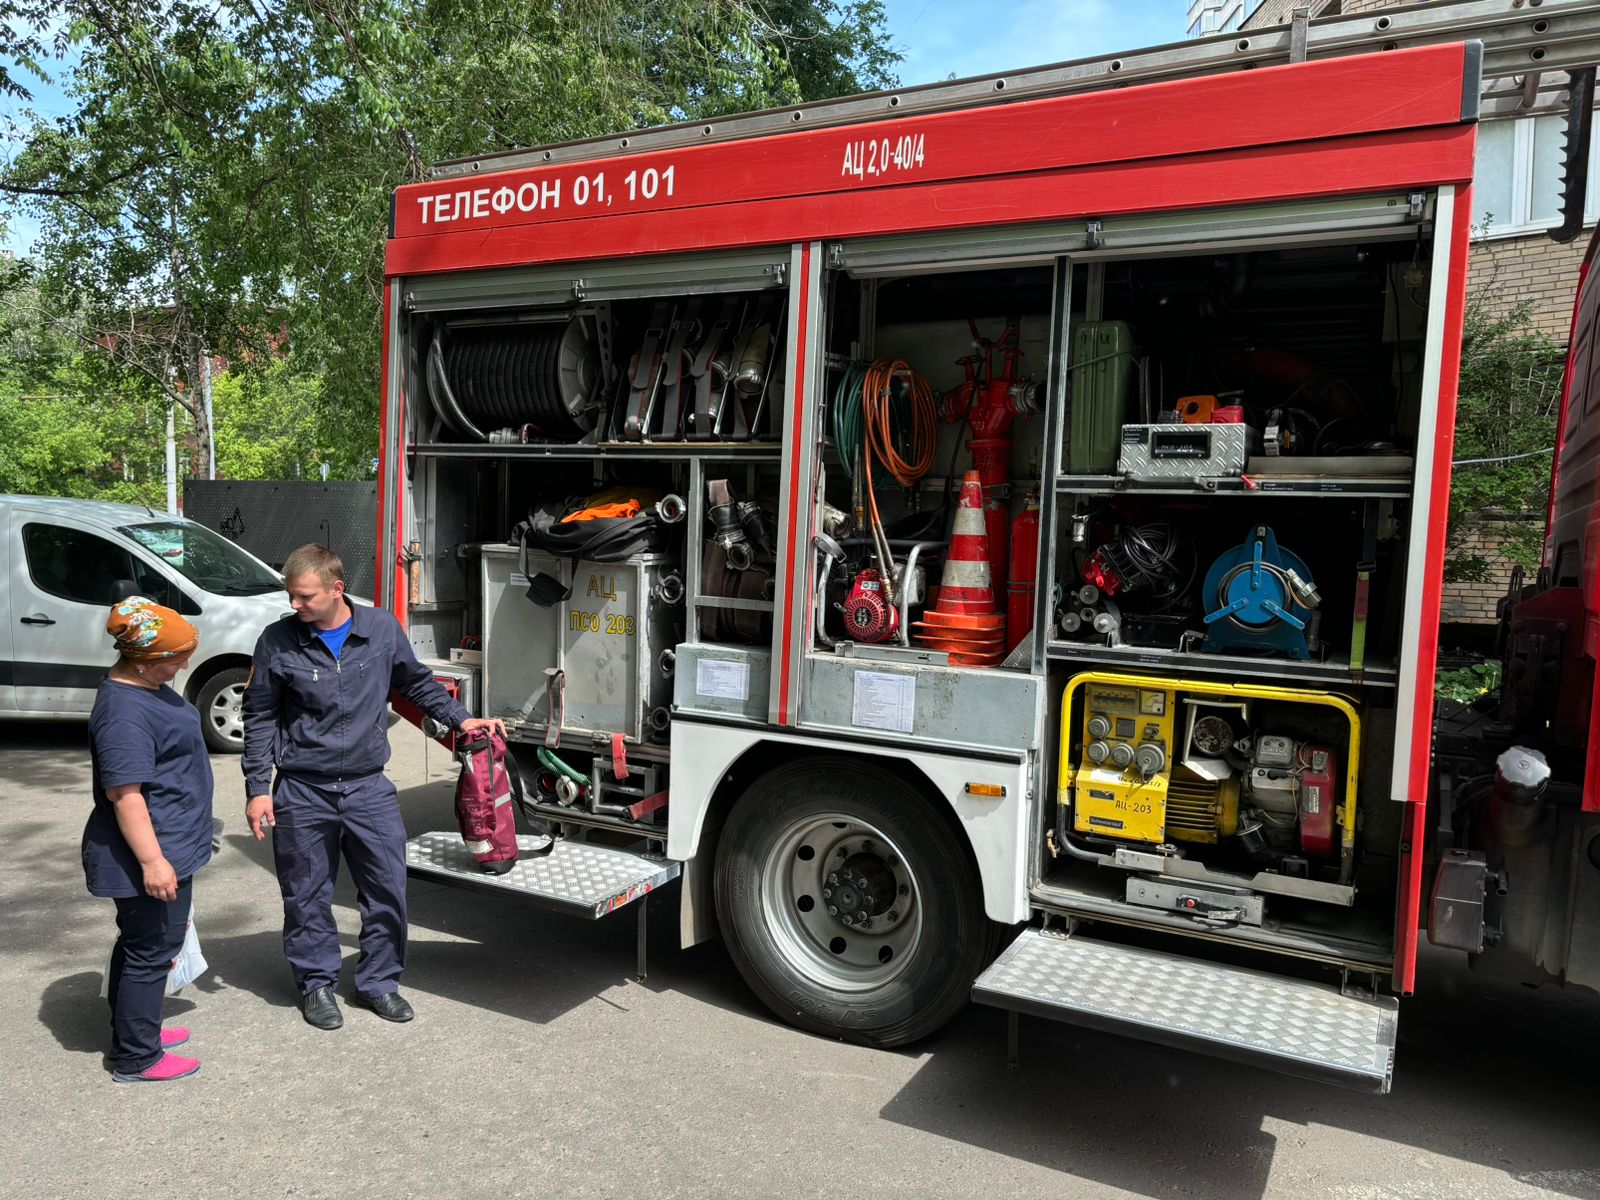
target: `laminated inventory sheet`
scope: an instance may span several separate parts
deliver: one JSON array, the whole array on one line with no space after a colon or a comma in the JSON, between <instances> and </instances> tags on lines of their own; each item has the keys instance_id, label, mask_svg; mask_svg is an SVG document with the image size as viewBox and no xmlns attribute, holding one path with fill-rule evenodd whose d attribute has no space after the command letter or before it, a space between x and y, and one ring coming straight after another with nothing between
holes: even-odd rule
<instances>
[{"instance_id":1,"label":"laminated inventory sheet","mask_svg":"<svg viewBox=\"0 0 1600 1200\"><path fill-rule=\"evenodd\" d=\"M696 662L696 691L699 696L742 702L748 698L749 669L748 662L702 658Z\"/></svg>"},{"instance_id":2,"label":"laminated inventory sheet","mask_svg":"<svg viewBox=\"0 0 1600 1200\"><path fill-rule=\"evenodd\" d=\"M880 729L894 732L911 733L914 725L916 681L914 676L881 672L857 671L854 676L852 724L858 727Z\"/></svg>"}]
</instances>

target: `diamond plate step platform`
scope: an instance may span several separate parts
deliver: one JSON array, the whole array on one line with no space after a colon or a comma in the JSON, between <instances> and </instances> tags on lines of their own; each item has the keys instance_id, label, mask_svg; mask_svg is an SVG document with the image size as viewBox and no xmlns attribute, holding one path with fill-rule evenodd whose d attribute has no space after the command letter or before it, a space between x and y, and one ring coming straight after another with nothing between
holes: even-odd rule
<instances>
[{"instance_id":1,"label":"diamond plate step platform","mask_svg":"<svg viewBox=\"0 0 1600 1200\"><path fill-rule=\"evenodd\" d=\"M1291 1074L1381 1094L1389 1092L1397 1027L1397 1001L1392 996L1366 1000L1345 995L1334 987L1076 936L1063 936L1029 928L974 982L974 1000L1012 1011L1014 1060L1016 1014L1025 1013L1245 1062Z\"/></svg>"},{"instance_id":2,"label":"diamond plate step platform","mask_svg":"<svg viewBox=\"0 0 1600 1200\"><path fill-rule=\"evenodd\" d=\"M458 833L435 831L408 840L405 850L409 876L516 897L574 916L595 920L644 897L681 874L681 863L615 848L561 840L547 856L521 858L505 875L488 875L478 868ZM526 855L544 840L519 835L518 845Z\"/></svg>"}]
</instances>

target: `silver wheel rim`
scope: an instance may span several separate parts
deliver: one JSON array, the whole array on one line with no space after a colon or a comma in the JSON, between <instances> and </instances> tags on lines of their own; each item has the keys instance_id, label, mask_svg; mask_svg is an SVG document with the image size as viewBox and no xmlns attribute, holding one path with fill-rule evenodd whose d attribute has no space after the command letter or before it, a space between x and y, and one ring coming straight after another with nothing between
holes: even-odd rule
<instances>
[{"instance_id":1,"label":"silver wheel rim","mask_svg":"<svg viewBox=\"0 0 1600 1200\"><path fill-rule=\"evenodd\" d=\"M761 918L783 961L809 981L837 992L863 992L883 986L906 969L922 936L921 891L898 845L869 823L838 812L806 817L785 827L771 845L761 864ZM853 909L842 905L853 899Z\"/></svg>"},{"instance_id":2,"label":"silver wheel rim","mask_svg":"<svg viewBox=\"0 0 1600 1200\"><path fill-rule=\"evenodd\" d=\"M242 744L243 735L242 705L246 684L238 683L221 689L213 698L205 715L211 729L228 742Z\"/></svg>"}]
</instances>

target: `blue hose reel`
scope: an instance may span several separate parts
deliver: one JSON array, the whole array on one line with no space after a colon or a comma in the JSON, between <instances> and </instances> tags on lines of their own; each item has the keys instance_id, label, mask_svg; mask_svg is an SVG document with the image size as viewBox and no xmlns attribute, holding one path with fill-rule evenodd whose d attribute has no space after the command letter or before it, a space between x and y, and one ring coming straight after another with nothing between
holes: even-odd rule
<instances>
[{"instance_id":1,"label":"blue hose reel","mask_svg":"<svg viewBox=\"0 0 1600 1200\"><path fill-rule=\"evenodd\" d=\"M1307 630L1320 599L1308 567L1300 557L1279 547L1270 526L1257 525L1244 542L1221 555L1208 569L1202 593L1206 604L1217 606L1204 617L1207 633L1203 650L1210 653L1245 652L1280 654L1305 662L1309 657Z\"/></svg>"}]
</instances>

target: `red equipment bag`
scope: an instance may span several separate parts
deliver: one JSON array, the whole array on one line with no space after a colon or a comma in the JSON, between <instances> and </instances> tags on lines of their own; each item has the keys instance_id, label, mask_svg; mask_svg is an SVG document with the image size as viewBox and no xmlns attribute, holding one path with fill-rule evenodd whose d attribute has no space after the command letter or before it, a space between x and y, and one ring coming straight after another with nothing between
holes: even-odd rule
<instances>
[{"instance_id":1,"label":"red equipment bag","mask_svg":"<svg viewBox=\"0 0 1600 1200\"><path fill-rule=\"evenodd\" d=\"M519 857L514 799L521 800L522 783L502 737L490 729L476 729L456 737L456 756L463 766L457 783L455 807L462 838L480 868L489 874L503 874L511 870ZM536 856L547 854L553 848L553 839L532 853ZM536 834L548 835L548 827L535 829Z\"/></svg>"}]
</instances>

